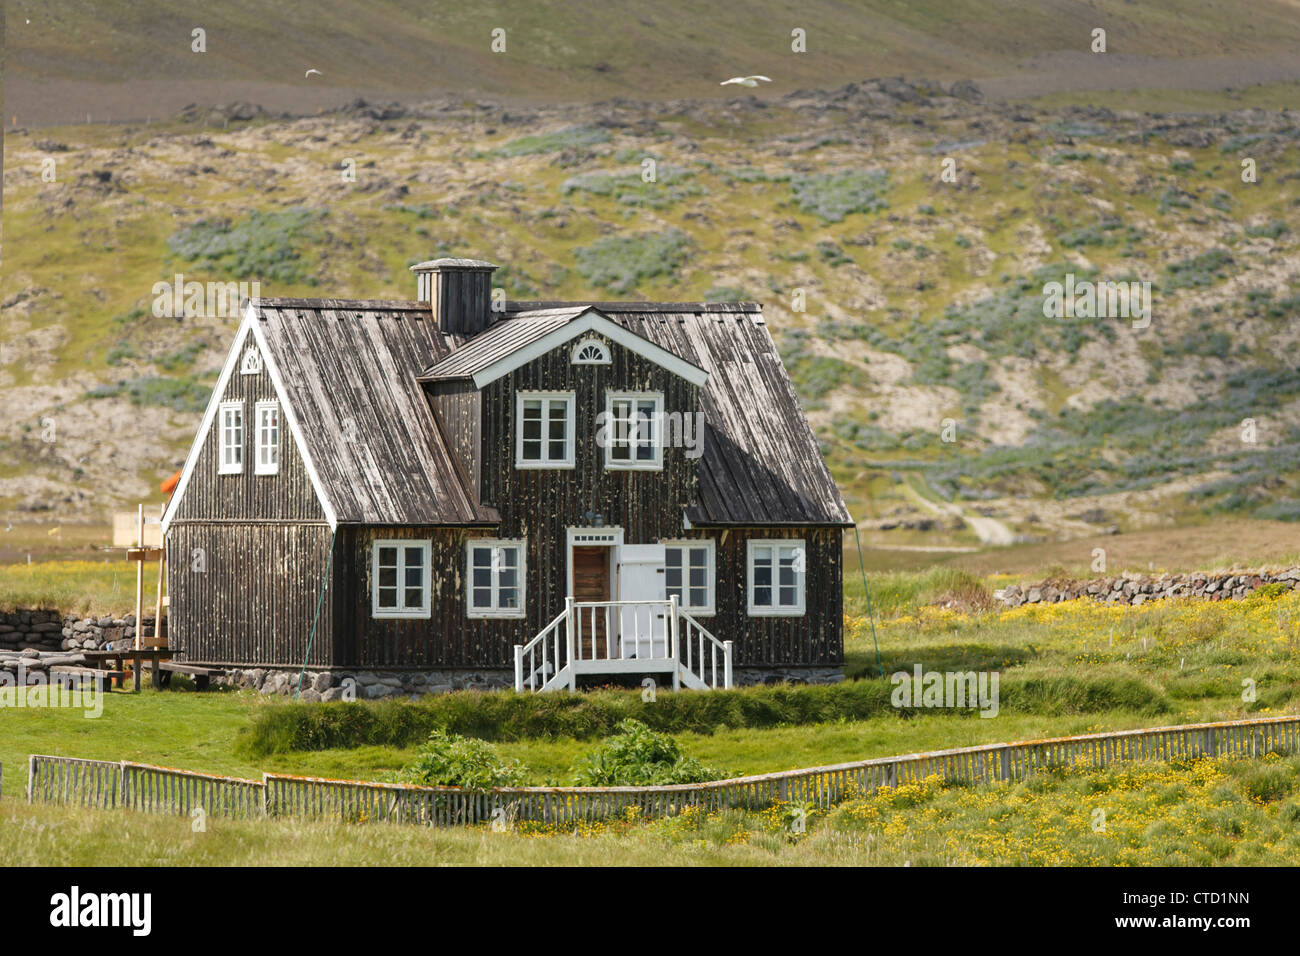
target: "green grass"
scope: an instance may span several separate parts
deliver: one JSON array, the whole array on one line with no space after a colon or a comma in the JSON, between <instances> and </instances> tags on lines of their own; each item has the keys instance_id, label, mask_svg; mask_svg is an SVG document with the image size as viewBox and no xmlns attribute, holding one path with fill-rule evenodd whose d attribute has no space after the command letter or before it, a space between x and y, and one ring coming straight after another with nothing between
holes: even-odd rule
<instances>
[{"instance_id":1,"label":"green grass","mask_svg":"<svg viewBox=\"0 0 1300 956\"><path fill-rule=\"evenodd\" d=\"M830 686L755 687L705 694L661 691L654 702L642 701L639 691L598 690L571 696L460 693L409 701L301 705L246 693L112 693L105 702L104 716L90 721L70 710L10 710L0 752L5 768L22 767L28 752L133 760L249 777L270 770L373 780L410 762L416 747L435 726L493 742L502 756L528 766L536 783L570 781L572 766L625 716L674 735L687 755L731 773L746 774L980 743L1295 712L1300 700L1300 595L1262 596L1235 603L1166 602L1133 609L1077 603L980 612L940 611L921 602L943 598L970 603L990 584L949 572L933 571L909 577L877 575L878 634L885 675L901 670L996 671L1000 676L999 713L991 719L966 711L909 710L892 707L890 681L878 679L874 646L861 599L849 593L845 671L869 678ZM21 790L21 773L6 773L5 789ZM1242 680L1254 681L1256 700L1242 699Z\"/></svg>"},{"instance_id":2,"label":"green grass","mask_svg":"<svg viewBox=\"0 0 1300 956\"><path fill-rule=\"evenodd\" d=\"M106 862L156 866L309 865L657 865L1020 865L1045 866L1296 865L1300 860L1300 758L1268 756L1261 760L1227 759L1162 764L1122 763L1105 769L1061 769L1042 772L1025 781L984 786L943 785L935 779L844 800L829 809L779 804L762 811L687 812L665 820L584 825L577 831L531 826L499 832L483 827L444 830L388 824L362 826L277 820L236 822L210 816L204 831L195 832L189 819L113 810L81 810L0 802L0 866L102 865ZM123 831L130 833L130 854L121 854Z\"/></svg>"}]
</instances>

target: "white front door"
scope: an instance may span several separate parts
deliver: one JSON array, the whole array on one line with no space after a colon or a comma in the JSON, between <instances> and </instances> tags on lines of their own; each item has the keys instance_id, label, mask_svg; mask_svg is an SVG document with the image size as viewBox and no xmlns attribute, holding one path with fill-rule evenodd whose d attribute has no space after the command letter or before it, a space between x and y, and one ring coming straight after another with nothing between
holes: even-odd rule
<instances>
[{"instance_id":1,"label":"white front door","mask_svg":"<svg viewBox=\"0 0 1300 956\"><path fill-rule=\"evenodd\" d=\"M666 601L665 578L665 546L657 544L643 545L622 545L619 550L618 599L622 601ZM663 605L643 605L622 608L620 612L620 633L622 658L667 658L667 608Z\"/></svg>"}]
</instances>

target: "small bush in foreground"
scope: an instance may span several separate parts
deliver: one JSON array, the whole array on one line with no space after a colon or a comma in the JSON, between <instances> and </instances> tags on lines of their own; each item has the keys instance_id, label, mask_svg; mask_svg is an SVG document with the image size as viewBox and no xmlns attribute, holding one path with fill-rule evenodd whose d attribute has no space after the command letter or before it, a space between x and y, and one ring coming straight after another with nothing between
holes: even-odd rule
<instances>
[{"instance_id":1,"label":"small bush in foreground","mask_svg":"<svg viewBox=\"0 0 1300 956\"><path fill-rule=\"evenodd\" d=\"M503 761L492 745L484 741L434 730L421 747L415 760L401 770L388 775L387 782L437 786L456 786L479 791L497 787L523 785L527 779L527 768Z\"/></svg>"},{"instance_id":2,"label":"small bush in foreground","mask_svg":"<svg viewBox=\"0 0 1300 956\"><path fill-rule=\"evenodd\" d=\"M703 766L696 759L683 755L676 741L668 735L655 732L638 720L628 719L617 724L617 733L574 765L574 783L580 786L647 786L703 782L723 778L726 774Z\"/></svg>"}]
</instances>

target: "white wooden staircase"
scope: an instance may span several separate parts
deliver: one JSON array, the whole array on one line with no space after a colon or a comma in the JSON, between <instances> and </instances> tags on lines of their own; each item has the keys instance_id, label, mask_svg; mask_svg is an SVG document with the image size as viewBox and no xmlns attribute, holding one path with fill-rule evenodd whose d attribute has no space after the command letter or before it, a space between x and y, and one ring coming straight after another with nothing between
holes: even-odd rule
<instances>
[{"instance_id":1,"label":"white wooden staircase","mask_svg":"<svg viewBox=\"0 0 1300 956\"><path fill-rule=\"evenodd\" d=\"M579 675L670 674L673 690L683 687L703 690L732 687L733 642L718 640L692 616L680 608L675 595L667 600L582 602L566 597L566 608L528 643L515 645L515 691L545 692L561 689L575 690Z\"/></svg>"}]
</instances>

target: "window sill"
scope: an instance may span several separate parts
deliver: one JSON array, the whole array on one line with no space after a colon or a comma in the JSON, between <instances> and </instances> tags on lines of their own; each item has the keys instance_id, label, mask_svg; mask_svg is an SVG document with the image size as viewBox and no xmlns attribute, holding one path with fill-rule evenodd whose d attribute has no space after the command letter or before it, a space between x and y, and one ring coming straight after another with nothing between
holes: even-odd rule
<instances>
[{"instance_id":1,"label":"window sill","mask_svg":"<svg viewBox=\"0 0 1300 956\"><path fill-rule=\"evenodd\" d=\"M656 463L638 464L632 464L612 463L607 461L605 465L606 470L613 471L663 471L663 466L662 461Z\"/></svg>"},{"instance_id":2,"label":"window sill","mask_svg":"<svg viewBox=\"0 0 1300 956\"><path fill-rule=\"evenodd\" d=\"M806 615L806 609L802 608L758 608L750 607L747 612L748 616L755 617L802 617Z\"/></svg>"},{"instance_id":3,"label":"window sill","mask_svg":"<svg viewBox=\"0 0 1300 956\"><path fill-rule=\"evenodd\" d=\"M518 611L501 612L485 611L467 611L467 618L475 620L517 620L526 618L526 613L522 610Z\"/></svg>"},{"instance_id":4,"label":"window sill","mask_svg":"<svg viewBox=\"0 0 1300 956\"><path fill-rule=\"evenodd\" d=\"M576 466L574 462L543 463L533 462L523 462L517 461L515 467L520 470L573 470Z\"/></svg>"},{"instance_id":5,"label":"window sill","mask_svg":"<svg viewBox=\"0 0 1300 956\"><path fill-rule=\"evenodd\" d=\"M371 613L373 619L382 620L408 620L431 619L431 613L427 611L385 611L383 612L375 611Z\"/></svg>"}]
</instances>

